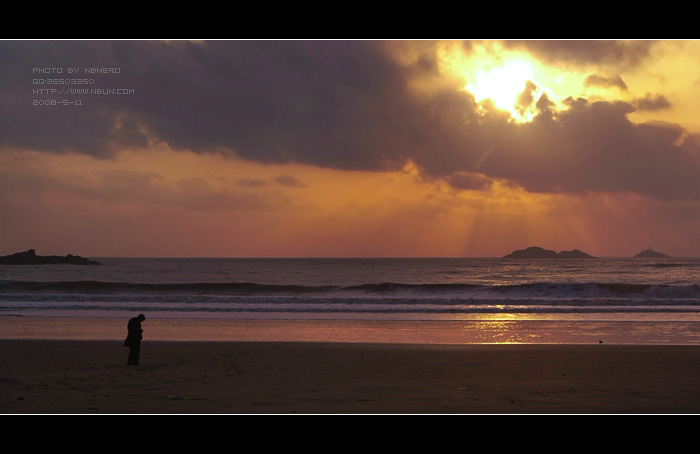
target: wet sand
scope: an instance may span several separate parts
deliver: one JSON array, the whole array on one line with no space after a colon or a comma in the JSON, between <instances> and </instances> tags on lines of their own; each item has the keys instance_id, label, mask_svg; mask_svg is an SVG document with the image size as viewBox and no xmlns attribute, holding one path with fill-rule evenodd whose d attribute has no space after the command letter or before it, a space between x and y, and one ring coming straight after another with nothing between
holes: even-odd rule
<instances>
[{"instance_id":1,"label":"wet sand","mask_svg":"<svg viewBox=\"0 0 700 454\"><path fill-rule=\"evenodd\" d=\"M364 342L349 334L324 341L286 339L266 333L267 339L186 340L187 329L167 334L166 323L146 320L140 366L126 366L128 350L122 345L125 320L91 324L103 337L73 330L82 324L67 320L0 320L0 407L5 414L319 414L539 414L699 413L700 409L700 346L689 345L553 344L470 344L430 342L411 343L407 333L401 342ZM196 322L198 332L212 321ZM43 325L46 332L42 339L37 327ZM174 340L157 340L172 335Z\"/></svg>"}]
</instances>

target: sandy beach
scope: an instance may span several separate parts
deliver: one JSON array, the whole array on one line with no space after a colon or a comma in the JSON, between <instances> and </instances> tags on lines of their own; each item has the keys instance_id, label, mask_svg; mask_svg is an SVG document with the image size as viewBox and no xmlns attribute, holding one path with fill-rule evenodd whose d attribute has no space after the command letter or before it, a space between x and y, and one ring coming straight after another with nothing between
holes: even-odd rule
<instances>
[{"instance_id":1,"label":"sandy beach","mask_svg":"<svg viewBox=\"0 0 700 454\"><path fill-rule=\"evenodd\" d=\"M127 350L117 336L123 332L121 320L103 320L104 326L114 326L114 335L97 322L95 330L112 339L79 339L87 334L67 334L76 320L27 319L9 322L4 318L0 354L2 366L0 404L4 414L438 414L558 414L697 413L700 408L700 347L689 345L531 344L480 344L336 341L244 340L143 340L140 366L126 366ZM23 336L16 333L22 324L57 327L42 340L27 327ZM151 320L150 332L164 334L168 322ZM198 321L199 328L210 322ZM55 338L60 330L64 339Z\"/></svg>"}]
</instances>

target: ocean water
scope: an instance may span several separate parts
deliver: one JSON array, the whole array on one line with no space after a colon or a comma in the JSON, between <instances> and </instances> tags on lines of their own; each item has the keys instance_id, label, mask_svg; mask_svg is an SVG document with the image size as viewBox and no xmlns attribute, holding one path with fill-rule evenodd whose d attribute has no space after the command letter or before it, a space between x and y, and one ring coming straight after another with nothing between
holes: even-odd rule
<instances>
[{"instance_id":1,"label":"ocean water","mask_svg":"<svg viewBox=\"0 0 700 454\"><path fill-rule=\"evenodd\" d=\"M0 266L0 316L110 317L123 318L142 312L153 318L223 318L300 320L337 319L434 321L445 320L534 320L568 322L586 321L693 323L700 322L700 258L628 259L621 258L571 259L429 258L311 259L96 258L102 266L47 265L35 266Z\"/></svg>"}]
</instances>

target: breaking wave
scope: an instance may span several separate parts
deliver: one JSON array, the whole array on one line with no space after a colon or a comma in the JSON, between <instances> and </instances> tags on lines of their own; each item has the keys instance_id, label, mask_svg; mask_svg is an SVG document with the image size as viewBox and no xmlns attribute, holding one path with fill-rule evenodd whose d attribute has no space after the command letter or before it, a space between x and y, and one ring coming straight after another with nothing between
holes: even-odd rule
<instances>
[{"instance_id":1,"label":"breaking wave","mask_svg":"<svg viewBox=\"0 0 700 454\"><path fill-rule=\"evenodd\" d=\"M412 284L385 282L346 286L336 285L326 285L318 286L267 284L247 282L239 283L169 283L163 284L81 281L57 282L0 281L0 297L15 294L43 294L124 295L220 295L237 296L256 295L260 296L291 295L357 296L402 297L412 296L424 298L437 297L457 297L468 298L489 295L494 298L501 296L509 298L547 297L558 298L566 298L577 297L598 298L616 297L633 298L700 299L700 284L681 285L677 284L583 283L541 283L506 285L491 285L452 283Z\"/></svg>"},{"instance_id":2,"label":"breaking wave","mask_svg":"<svg viewBox=\"0 0 700 454\"><path fill-rule=\"evenodd\" d=\"M0 281L0 315L53 314L90 314L100 316L120 316L137 311L155 312L170 316L236 317L243 313L266 317L280 317L355 316L400 318L409 316L429 319L444 317L468 317L474 314L568 314L655 313L700 313L700 285L654 285L619 283L547 283L504 285L460 284L424 284L382 283L345 286L335 285L310 286L251 283L212 283L144 284L91 281L48 282Z\"/></svg>"}]
</instances>

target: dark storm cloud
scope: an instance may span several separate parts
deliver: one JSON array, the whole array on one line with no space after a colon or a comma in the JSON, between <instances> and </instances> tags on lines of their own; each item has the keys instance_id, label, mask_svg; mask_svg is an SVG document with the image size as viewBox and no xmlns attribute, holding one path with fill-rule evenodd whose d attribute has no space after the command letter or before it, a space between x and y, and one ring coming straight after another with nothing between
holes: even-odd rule
<instances>
[{"instance_id":1,"label":"dark storm cloud","mask_svg":"<svg viewBox=\"0 0 700 454\"><path fill-rule=\"evenodd\" d=\"M115 146L143 146L147 143L145 134L139 130L134 120L122 114L119 101L115 103L106 98L92 97L85 107L68 106L40 106L33 103L55 100L76 100L75 96L68 97L45 94L50 89L87 88L87 85L45 84L46 80L54 82L87 77L68 73L68 67L102 66L113 66L120 63L120 58L111 52L111 45L106 42L95 43L81 42L6 41L0 43L0 96L3 101L0 107L0 145L6 145L58 152L77 151L97 156L110 156ZM91 76L98 81L93 87L104 87L98 77ZM120 79L113 79L113 83L121 88ZM62 72L55 72L59 67Z\"/></svg>"},{"instance_id":2,"label":"dark storm cloud","mask_svg":"<svg viewBox=\"0 0 700 454\"><path fill-rule=\"evenodd\" d=\"M177 43L121 41L117 42L3 42L1 51L3 104L0 108L0 144L60 152L72 150L97 156L109 156L117 146L144 146L147 129L150 138L165 141L174 148L205 151L225 147L244 157L267 162L296 161L343 168L375 168L386 159L396 158L397 137L407 135L405 127L404 72L373 42L289 42L285 41ZM118 67L120 75L94 75L95 84L88 88L122 88L135 90L132 95L84 96L82 108L32 106L34 67L60 68L77 67Z\"/></svg>"},{"instance_id":3,"label":"dark storm cloud","mask_svg":"<svg viewBox=\"0 0 700 454\"><path fill-rule=\"evenodd\" d=\"M282 162L293 161L340 168L376 169L386 160L398 160L399 142L394 138L405 134L407 121L401 115L410 108L404 97L405 75L375 43L363 42L215 42L204 45L185 43L150 45L159 48L130 53L137 56L158 54L158 64L141 57L133 66L140 68L143 94L133 97L128 108L159 137L174 147L199 151L225 147L246 158L266 162ZM141 43L128 43L135 47Z\"/></svg>"},{"instance_id":4,"label":"dark storm cloud","mask_svg":"<svg viewBox=\"0 0 700 454\"><path fill-rule=\"evenodd\" d=\"M532 123L510 126L491 131L493 148L480 165L480 171L490 176L507 178L518 183L529 190L538 192L631 191L654 197L667 199L700 198L700 184L695 176L700 172L699 149L692 140L677 144L684 131L675 125L650 124L637 125L627 120L627 115L635 110L632 106L623 102L609 103L604 102L590 103L572 100L570 109L552 116L543 114Z\"/></svg>"},{"instance_id":5,"label":"dark storm cloud","mask_svg":"<svg viewBox=\"0 0 700 454\"><path fill-rule=\"evenodd\" d=\"M676 125L656 123L634 124L626 117L636 109L630 104L622 102L588 102L584 99L569 99L569 110L555 111L551 102L542 96L536 103L540 114L530 123L516 124L505 120L496 114L482 116L478 125L463 125L433 141L433 154L415 154L416 162L427 175L444 177L458 187L475 187L469 179L465 182L463 172L477 172L491 178L507 179L533 192L633 192L660 199L700 199L700 193L700 150L698 137L693 135L683 140L684 130Z\"/></svg>"},{"instance_id":6,"label":"dark storm cloud","mask_svg":"<svg viewBox=\"0 0 700 454\"><path fill-rule=\"evenodd\" d=\"M1 69L0 144L56 152L75 151L105 158L121 147L141 147L149 141L165 141L173 148L204 152L232 152L245 159L271 163L296 162L337 169L382 170L399 168L409 159L418 164L426 177L442 177L458 188L486 188L488 178L503 178L532 191L634 191L657 198L699 198L700 142L692 137L681 143L682 129L666 125L635 125L626 118L634 109L633 105L619 102L588 103L586 99L569 99L568 110L558 111L546 97L534 99L534 86L528 87L518 101L520 109L536 106L540 115L530 124L513 124L508 114L487 105L478 106L471 94L445 83L420 96L408 88L415 77L425 82L439 76L434 54L425 49L413 65L400 64L390 56L385 43L366 41L233 41L199 43L126 41L120 42L0 42ZM95 75L96 86L134 89L134 95L85 97L83 108L31 107L32 67L120 67L120 75ZM509 43L529 47L541 55L560 60L637 62L648 53L650 42L575 42ZM197 181L183 182L183 190L205 193Z\"/></svg>"}]
</instances>

